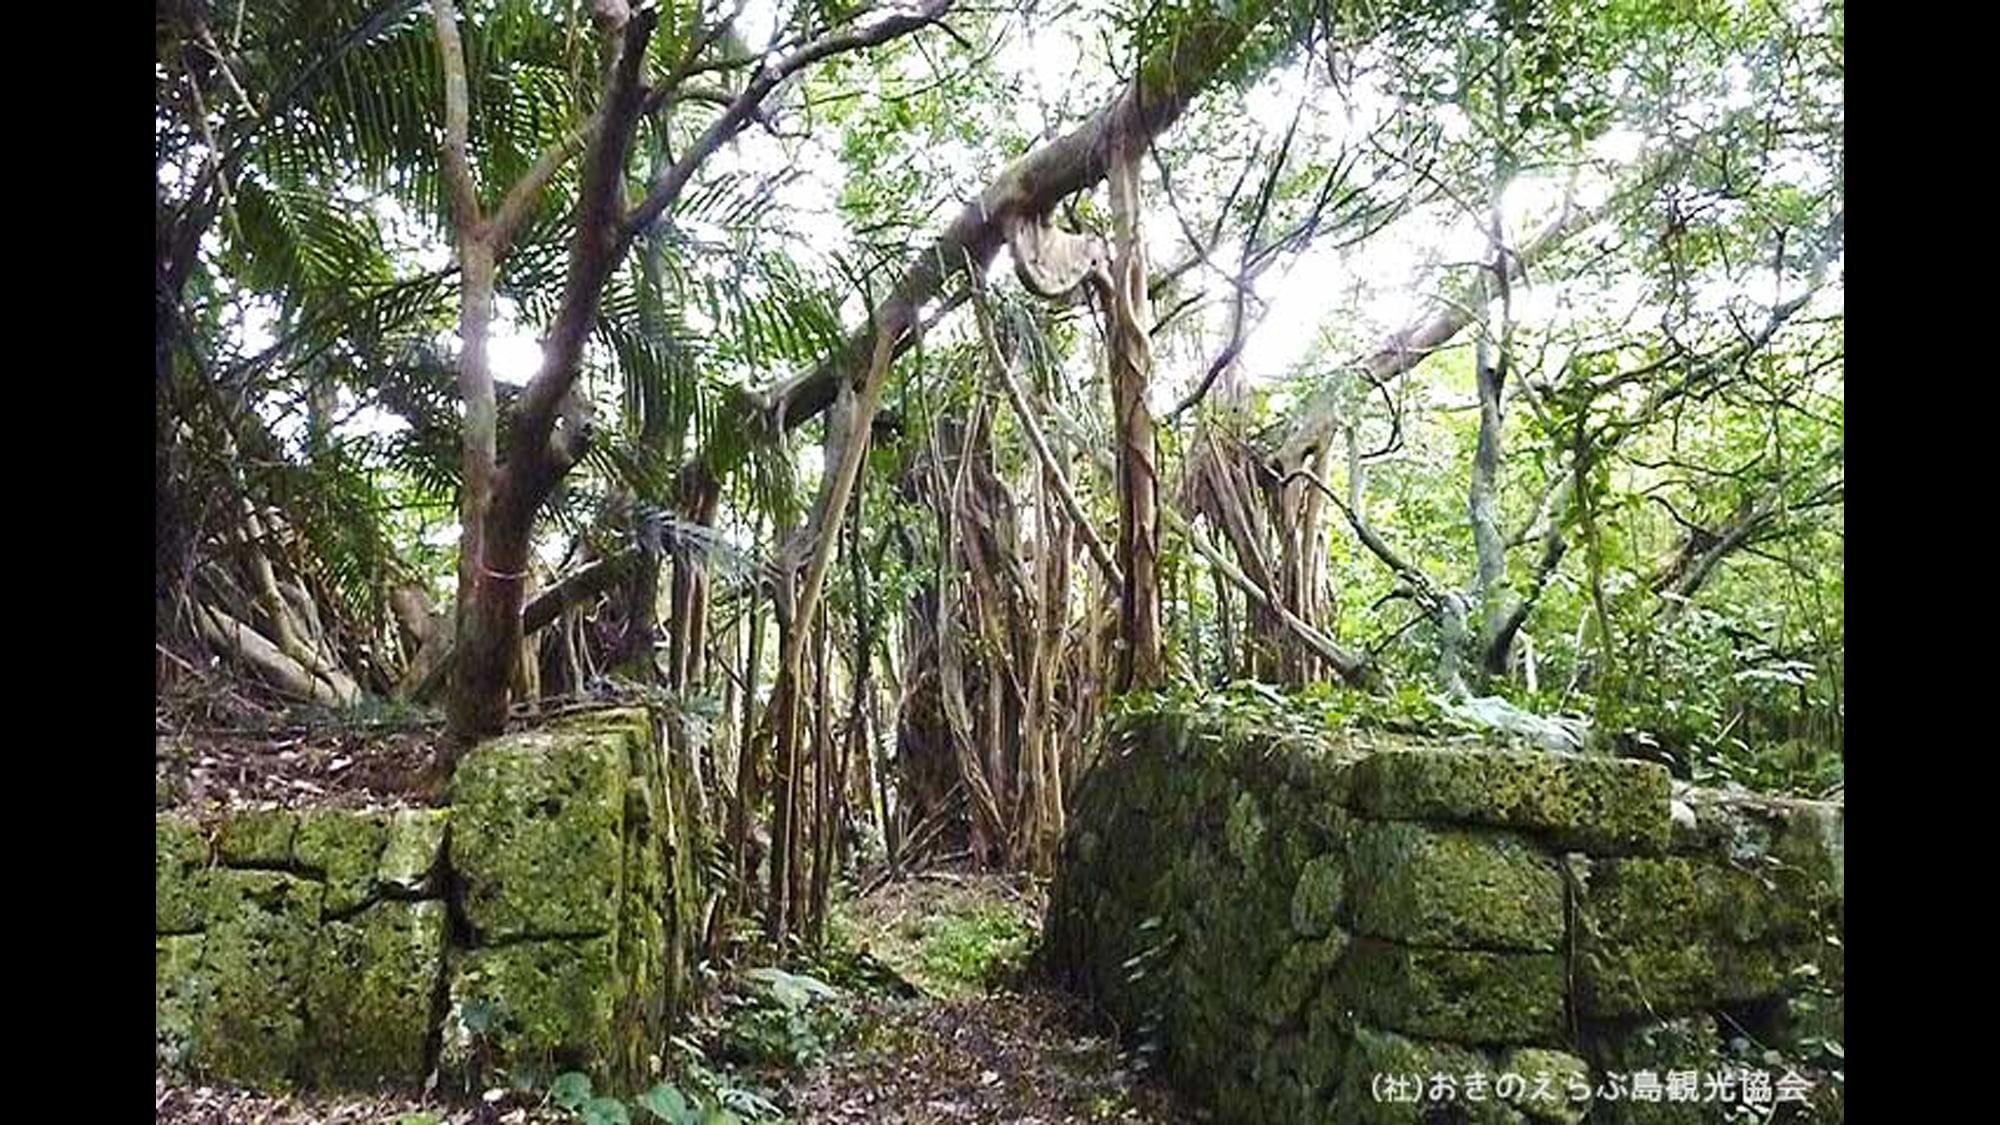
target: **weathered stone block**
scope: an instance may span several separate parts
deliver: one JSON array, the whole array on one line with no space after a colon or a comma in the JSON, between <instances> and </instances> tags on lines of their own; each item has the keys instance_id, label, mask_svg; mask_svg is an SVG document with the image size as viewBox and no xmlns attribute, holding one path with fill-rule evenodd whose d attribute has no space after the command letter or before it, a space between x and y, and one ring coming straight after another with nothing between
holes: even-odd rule
<instances>
[{"instance_id":1,"label":"weathered stone block","mask_svg":"<svg viewBox=\"0 0 2000 1125\"><path fill-rule=\"evenodd\" d=\"M1588 1016L1686 1012L1778 994L1785 989L1788 964L1796 958L1806 916L1788 907L1772 885L1727 863L1679 857L1611 859L1593 864L1579 910L1578 1009Z\"/></svg>"},{"instance_id":2,"label":"weathered stone block","mask_svg":"<svg viewBox=\"0 0 2000 1125\"><path fill-rule=\"evenodd\" d=\"M156 815L156 934L185 934L201 929L205 922L209 857L208 842L199 825L190 820L168 815Z\"/></svg>"},{"instance_id":3,"label":"weathered stone block","mask_svg":"<svg viewBox=\"0 0 2000 1125\"><path fill-rule=\"evenodd\" d=\"M477 746L459 763L454 784L454 829L449 833L451 865L464 886L464 912L481 942L611 933L616 923L622 868L621 842L627 767L622 733L543 730L507 736Z\"/></svg>"},{"instance_id":4,"label":"weathered stone block","mask_svg":"<svg viewBox=\"0 0 2000 1125\"><path fill-rule=\"evenodd\" d=\"M193 1024L191 1064L194 1072L261 1089L282 1089L292 1084L304 1036L303 997L323 891L321 883L280 872L219 869L212 873L208 925L199 969L210 991Z\"/></svg>"},{"instance_id":5,"label":"weathered stone block","mask_svg":"<svg viewBox=\"0 0 2000 1125\"><path fill-rule=\"evenodd\" d=\"M305 1006L315 1039L303 1059L308 1080L320 1084L370 1085L384 1080L415 1085L425 1077L425 1052L441 973L447 922L443 901L409 902L380 901L350 918L325 922L316 944Z\"/></svg>"},{"instance_id":6,"label":"weathered stone block","mask_svg":"<svg viewBox=\"0 0 2000 1125\"><path fill-rule=\"evenodd\" d=\"M1524 840L1506 833L1433 827L1402 821L1357 821L1351 836L1355 931L1408 944L1458 948L1552 951L1561 947L1565 933L1565 886L1558 862Z\"/></svg>"},{"instance_id":7,"label":"weathered stone block","mask_svg":"<svg viewBox=\"0 0 2000 1125\"><path fill-rule=\"evenodd\" d=\"M601 1083L609 1077L607 1063L613 1056L615 1007L619 989L612 938L593 938L524 941L452 955L442 1066L467 1088L475 1088L486 1079L485 1068L496 1066L513 1076L543 1083L563 1070L583 1070Z\"/></svg>"},{"instance_id":8,"label":"weathered stone block","mask_svg":"<svg viewBox=\"0 0 2000 1125\"><path fill-rule=\"evenodd\" d=\"M1523 829L1543 834L1554 844L1596 854L1663 852L1669 842L1669 774L1660 764L1570 754L1465 748L1412 748L1380 751L1355 765L1355 801L1361 812L1377 818L1457 822Z\"/></svg>"},{"instance_id":9,"label":"weathered stone block","mask_svg":"<svg viewBox=\"0 0 2000 1125\"><path fill-rule=\"evenodd\" d=\"M298 815L291 810L272 808L243 810L232 813L222 824L217 839L217 854L223 864L280 868L291 865L293 858L293 844L298 824Z\"/></svg>"},{"instance_id":10,"label":"weathered stone block","mask_svg":"<svg viewBox=\"0 0 2000 1125\"><path fill-rule=\"evenodd\" d=\"M446 833L451 814L449 809L399 809L392 814L388 822L385 843L375 877L384 889L400 895L423 895L437 891L441 875Z\"/></svg>"},{"instance_id":11,"label":"weathered stone block","mask_svg":"<svg viewBox=\"0 0 2000 1125\"><path fill-rule=\"evenodd\" d=\"M375 895L374 876L378 857L383 847L386 831L386 814L336 809L310 809L299 812L292 850L292 862L299 870L322 877L326 887L322 908L328 918L348 914L365 905Z\"/></svg>"},{"instance_id":12,"label":"weathered stone block","mask_svg":"<svg viewBox=\"0 0 2000 1125\"><path fill-rule=\"evenodd\" d=\"M1336 930L1327 936L1291 942L1285 947L1259 994L1260 1015L1267 1022L1275 1025L1290 1022L1331 977L1331 971L1346 951L1351 940L1347 934Z\"/></svg>"},{"instance_id":13,"label":"weathered stone block","mask_svg":"<svg viewBox=\"0 0 2000 1125\"><path fill-rule=\"evenodd\" d=\"M1404 946L1372 938L1356 938L1335 972L1340 994L1362 1022L1416 1036L1476 1044L1543 1043L1559 1040L1565 1023L1567 983L1563 958L1555 954L1436 949Z\"/></svg>"},{"instance_id":14,"label":"weathered stone block","mask_svg":"<svg viewBox=\"0 0 2000 1125\"><path fill-rule=\"evenodd\" d=\"M1345 857L1338 854L1328 854L1313 858L1305 864L1295 887L1291 903L1291 918L1293 929L1303 936L1317 936L1329 932L1341 918L1346 906L1348 878L1348 865Z\"/></svg>"}]
</instances>

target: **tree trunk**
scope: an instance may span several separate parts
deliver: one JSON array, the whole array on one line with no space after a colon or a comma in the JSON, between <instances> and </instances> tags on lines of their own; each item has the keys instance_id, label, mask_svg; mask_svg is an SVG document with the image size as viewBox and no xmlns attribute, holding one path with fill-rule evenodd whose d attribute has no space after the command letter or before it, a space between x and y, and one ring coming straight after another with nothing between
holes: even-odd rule
<instances>
[{"instance_id":1,"label":"tree trunk","mask_svg":"<svg viewBox=\"0 0 2000 1125\"><path fill-rule=\"evenodd\" d=\"M1109 287L1108 327L1110 380L1117 436L1117 475L1120 510L1118 560L1124 579L1120 589L1120 646L1113 687L1120 692L1148 689L1160 682L1164 670L1160 625L1158 487L1154 423L1147 400L1152 362L1149 333L1151 321L1142 231L1139 162L1145 147L1133 137L1114 133L1109 178L1116 251Z\"/></svg>"}]
</instances>

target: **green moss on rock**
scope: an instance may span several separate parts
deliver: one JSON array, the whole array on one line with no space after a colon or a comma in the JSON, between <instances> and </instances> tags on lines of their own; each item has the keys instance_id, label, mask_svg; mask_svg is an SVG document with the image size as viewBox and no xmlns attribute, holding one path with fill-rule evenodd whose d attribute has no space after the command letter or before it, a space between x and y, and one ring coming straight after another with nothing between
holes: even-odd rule
<instances>
[{"instance_id":1,"label":"green moss on rock","mask_svg":"<svg viewBox=\"0 0 2000 1125\"><path fill-rule=\"evenodd\" d=\"M1579 1125L1587 1119L1594 1097L1595 1083L1586 1061L1570 1053L1544 1048L1525 1047L1507 1051L1499 1059L1499 1075L1518 1075L1526 1085L1509 1100L1528 1120L1556 1125ZM1509 1094L1515 1093L1510 1082Z\"/></svg>"},{"instance_id":2,"label":"green moss on rock","mask_svg":"<svg viewBox=\"0 0 2000 1125\"><path fill-rule=\"evenodd\" d=\"M1544 834L1556 845L1602 854L1661 852L1669 842L1669 773L1659 764L1558 753L1455 748L1383 750L1355 764L1355 800L1362 813L1382 819L1431 820L1516 828Z\"/></svg>"},{"instance_id":3,"label":"green moss on rock","mask_svg":"<svg viewBox=\"0 0 2000 1125\"><path fill-rule=\"evenodd\" d=\"M1291 1022L1306 1004L1330 978L1331 971L1346 951L1351 939L1343 932L1335 931L1326 936L1292 942L1287 945L1269 974L1259 994L1260 1016L1273 1025Z\"/></svg>"},{"instance_id":4,"label":"green moss on rock","mask_svg":"<svg viewBox=\"0 0 2000 1125\"><path fill-rule=\"evenodd\" d=\"M1438 828L1402 821L1360 821L1352 832L1355 931L1408 944L1466 948L1554 951L1562 946L1566 928L1564 879L1555 860L1523 840L1507 833Z\"/></svg>"},{"instance_id":5,"label":"green moss on rock","mask_svg":"<svg viewBox=\"0 0 2000 1125\"><path fill-rule=\"evenodd\" d=\"M1565 1022L1567 983L1563 958L1556 954L1500 952L1410 947L1370 938L1356 938L1336 973L1341 996L1363 1022L1415 1036L1479 1044L1550 1043L1560 1038Z\"/></svg>"},{"instance_id":6,"label":"green moss on rock","mask_svg":"<svg viewBox=\"0 0 2000 1125\"><path fill-rule=\"evenodd\" d=\"M436 891L440 880L446 833L451 813L446 809L399 809L392 814L388 822L385 842L375 874L376 881L388 891L402 895L423 895Z\"/></svg>"},{"instance_id":7,"label":"green moss on rock","mask_svg":"<svg viewBox=\"0 0 2000 1125\"><path fill-rule=\"evenodd\" d=\"M1724 862L1681 857L1605 860L1593 865L1580 910L1579 1009L1588 1016L1602 1017L1650 1013L1684 1013L1784 992L1789 964L1802 957L1791 940L1802 935L1810 913L1800 904L1787 904L1770 883Z\"/></svg>"},{"instance_id":8,"label":"green moss on rock","mask_svg":"<svg viewBox=\"0 0 2000 1125\"><path fill-rule=\"evenodd\" d=\"M191 1063L195 1073L261 1089L282 1089L291 1085L304 1038L303 997L324 890L319 882L279 872L222 869L212 872L208 927L199 968L210 990L193 1023Z\"/></svg>"},{"instance_id":9,"label":"green moss on rock","mask_svg":"<svg viewBox=\"0 0 2000 1125\"><path fill-rule=\"evenodd\" d=\"M625 823L627 834L622 906L617 941L617 969L621 983L617 997L615 1055L611 1062L621 1075L643 1076L648 1055L665 1032L668 1007L673 988L669 981L670 943L668 932L669 883L666 868L666 819L656 796L659 789L635 775L628 783Z\"/></svg>"},{"instance_id":10,"label":"green moss on rock","mask_svg":"<svg viewBox=\"0 0 2000 1125\"><path fill-rule=\"evenodd\" d=\"M1348 871L1346 858L1338 854L1328 854L1313 858L1304 865L1294 890L1291 902L1291 921L1293 929L1302 935L1310 937L1328 933L1342 917L1347 897Z\"/></svg>"},{"instance_id":11,"label":"green moss on rock","mask_svg":"<svg viewBox=\"0 0 2000 1125\"><path fill-rule=\"evenodd\" d=\"M1266 830L1266 822L1255 798L1247 790L1239 793L1232 805L1226 827L1226 838L1229 854L1240 864L1249 867L1256 865L1258 851Z\"/></svg>"},{"instance_id":12,"label":"green moss on rock","mask_svg":"<svg viewBox=\"0 0 2000 1125\"><path fill-rule=\"evenodd\" d=\"M375 897L374 877L377 859L384 845L387 819L384 813L329 809L310 809L299 812L291 859L299 870L322 877L326 887L322 908L329 918L354 912Z\"/></svg>"},{"instance_id":13,"label":"green moss on rock","mask_svg":"<svg viewBox=\"0 0 2000 1125\"><path fill-rule=\"evenodd\" d=\"M1412 1038L1371 1027L1356 1027L1329 1120L1347 1125L1415 1125L1439 1121L1463 1121L1475 1125L1515 1125L1523 1118L1493 1094L1490 1083L1476 1099L1465 1090L1463 1080L1467 1074L1493 1075L1493 1063L1484 1053L1455 1044ZM1390 1083L1401 1083L1404 1090L1417 1089L1425 1100L1411 1101L1398 1099ZM1430 1101L1439 1076L1450 1077L1451 1093Z\"/></svg>"},{"instance_id":14,"label":"green moss on rock","mask_svg":"<svg viewBox=\"0 0 2000 1125\"><path fill-rule=\"evenodd\" d=\"M463 1089L479 1089L494 1069L539 1084L566 1070L583 1070L601 1084L610 1077L607 1064L614 1052L613 1021L619 987L611 937L525 941L453 955L441 1066Z\"/></svg>"},{"instance_id":15,"label":"green moss on rock","mask_svg":"<svg viewBox=\"0 0 2000 1125\"><path fill-rule=\"evenodd\" d=\"M205 923L209 856L208 842L199 825L188 819L167 815L156 815L156 934L183 934L200 930Z\"/></svg>"},{"instance_id":16,"label":"green moss on rock","mask_svg":"<svg viewBox=\"0 0 2000 1125\"><path fill-rule=\"evenodd\" d=\"M199 970L205 935L196 933L156 937L156 1060L160 1066L177 1073L184 1070L189 1058L194 1027L208 992L206 978Z\"/></svg>"},{"instance_id":17,"label":"green moss on rock","mask_svg":"<svg viewBox=\"0 0 2000 1125\"><path fill-rule=\"evenodd\" d=\"M454 784L454 830L449 834L450 861L464 888L463 911L482 942L610 933L616 925L622 867L621 841L627 767L623 732L542 730L503 737L474 747L458 766Z\"/></svg>"},{"instance_id":18,"label":"green moss on rock","mask_svg":"<svg viewBox=\"0 0 2000 1125\"><path fill-rule=\"evenodd\" d=\"M413 1085L423 1080L433 1004L440 978L447 925L445 904L440 901L409 902L383 901L350 918L324 923L316 944L306 1003L314 1043L303 1059L308 1080L323 1085L365 1086L384 1081Z\"/></svg>"},{"instance_id":19,"label":"green moss on rock","mask_svg":"<svg viewBox=\"0 0 2000 1125\"><path fill-rule=\"evenodd\" d=\"M244 810L232 813L222 824L217 839L217 853L222 863L229 865L268 867L287 867L293 862L293 844L298 825L298 814L290 810L273 808Z\"/></svg>"}]
</instances>

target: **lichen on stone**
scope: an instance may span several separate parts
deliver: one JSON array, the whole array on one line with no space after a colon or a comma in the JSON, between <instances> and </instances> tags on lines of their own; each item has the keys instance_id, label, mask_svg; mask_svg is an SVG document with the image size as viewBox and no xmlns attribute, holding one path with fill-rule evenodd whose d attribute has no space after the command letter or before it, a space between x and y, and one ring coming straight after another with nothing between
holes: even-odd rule
<instances>
[{"instance_id":1,"label":"lichen on stone","mask_svg":"<svg viewBox=\"0 0 2000 1125\"><path fill-rule=\"evenodd\" d=\"M322 1085L367 1086L384 1080L415 1085L423 1079L433 1003L442 970L447 920L443 901L379 901L351 918L325 922L316 943L305 1008L313 1034L312 1048L303 1055L307 1080Z\"/></svg>"},{"instance_id":2,"label":"lichen on stone","mask_svg":"<svg viewBox=\"0 0 2000 1125\"><path fill-rule=\"evenodd\" d=\"M464 913L482 942L538 937L610 934L616 925L622 864L622 828L627 767L622 731L589 732L532 731L499 738L475 747L459 764L454 783L454 828L449 835L450 862L464 889Z\"/></svg>"},{"instance_id":3,"label":"lichen on stone","mask_svg":"<svg viewBox=\"0 0 2000 1125\"><path fill-rule=\"evenodd\" d=\"M195 1073L262 1089L285 1089L293 1083L304 1038L303 997L320 913L323 884L274 870L215 870L210 884L209 923L199 965L208 991L193 1023L191 1065Z\"/></svg>"},{"instance_id":4,"label":"lichen on stone","mask_svg":"<svg viewBox=\"0 0 2000 1125\"><path fill-rule=\"evenodd\" d=\"M1557 753L1453 748L1405 748L1381 751L1359 762L1355 768L1355 799L1359 810L1373 817L1491 825L1535 831L1557 846L1601 854L1656 853L1666 849L1670 834L1670 774L1655 763Z\"/></svg>"},{"instance_id":5,"label":"lichen on stone","mask_svg":"<svg viewBox=\"0 0 2000 1125\"><path fill-rule=\"evenodd\" d=\"M1564 881L1558 864L1551 856L1509 833L1428 826L1404 821L1357 821L1352 832L1354 923L1357 932L1410 944L1463 948L1553 951L1561 947L1566 929Z\"/></svg>"},{"instance_id":6,"label":"lichen on stone","mask_svg":"<svg viewBox=\"0 0 2000 1125\"><path fill-rule=\"evenodd\" d=\"M156 816L156 934L184 934L200 930L205 923L209 858L209 844L199 825L184 818L162 814Z\"/></svg>"},{"instance_id":7,"label":"lichen on stone","mask_svg":"<svg viewBox=\"0 0 2000 1125\"><path fill-rule=\"evenodd\" d=\"M375 874L376 881L388 892L400 895L422 895L436 890L441 870L445 837L451 814L449 809L398 809L391 815L387 826L385 842Z\"/></svg>"}]
</instances>

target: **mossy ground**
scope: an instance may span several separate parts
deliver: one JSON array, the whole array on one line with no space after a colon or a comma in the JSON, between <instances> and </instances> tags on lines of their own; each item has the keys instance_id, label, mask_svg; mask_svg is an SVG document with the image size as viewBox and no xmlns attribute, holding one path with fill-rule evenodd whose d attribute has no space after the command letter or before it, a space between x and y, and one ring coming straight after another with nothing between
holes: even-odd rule
<instances>
[{"instance_id":1,"label":"mossy ground","mask_svg":"<svg viewBox=\"0 0 2000 1125\"><path fill-rule=\"evenodd\" d=\"M1039 925L1040 901L1033 889L1012 878L936 872L882 886L865 899L843 901L831 911L830 934L838 944L868 952L926 994L947 1000L976 997L1022 968Z\"/></svg>"}]
</instances>

